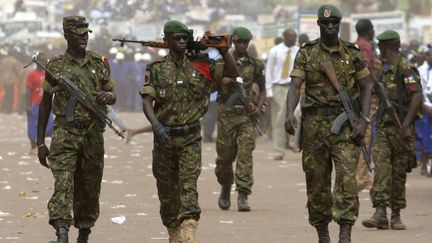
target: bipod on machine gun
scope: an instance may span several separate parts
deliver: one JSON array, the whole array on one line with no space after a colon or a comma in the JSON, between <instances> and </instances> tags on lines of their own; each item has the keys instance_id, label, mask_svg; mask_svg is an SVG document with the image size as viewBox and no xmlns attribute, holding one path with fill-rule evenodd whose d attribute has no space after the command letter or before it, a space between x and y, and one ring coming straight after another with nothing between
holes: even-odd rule
<instances>
[{"instance_id":1,"label":"bipod on machine gun","mask_svg":"<svg viewBox=\"0 0 432 243\"><path fill-rule=\"evenodd\" d=\"M75 83L61 74L58 76L50 71L42 64L37 60L38 54L37 54L32 57L32 61L27 65L23 68L26 68L33 63L37 64L41 68L56 81L56 84L48 93L53 94L58 91L63 90L68 92L70 96L67 106L68 106L67 110L71 111L73 112L77 102L83 106L86 109L95 117L112 129L115 133L117 135L124 139L124 135L123 132L114 127L112 121L105 112L101 111L101 109L93 102L91 100ZM66 120L70 122L73 120L73 114L66 114Z\"/></svg>"}]
</instances>

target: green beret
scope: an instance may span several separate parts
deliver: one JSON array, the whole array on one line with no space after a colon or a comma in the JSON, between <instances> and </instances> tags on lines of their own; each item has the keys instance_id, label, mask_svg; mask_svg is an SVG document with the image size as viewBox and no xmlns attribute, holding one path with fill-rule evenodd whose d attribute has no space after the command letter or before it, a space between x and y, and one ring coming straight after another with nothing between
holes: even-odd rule
<instances>
[{"instance_id":1,"label":"green beret","mask_svg":"<svg viewBox=\"0 0 432 243\"><path fill-rule=\"evenodd\" d=\"M399 33L393 30L387 30L383 32L376 37L378 41L383 42L400 42L400 38Z\"/></svg>"},{"instance_id":2,"label":"green beret","mask_svg":"<svg viewBox=\"0 0 432 243\"><path fill-rule=\"evenodd\" d=\"M238 27L234 29L232 35L233 40L243 40L248 41L252 39L252 34L247 28L243 27Z\"/></svg>"},{"instance_id":3,"label":"green beret","mask_svg":"<svg viewBox=\"0 0 432 243\"><path fill-rule=\"evenodd\" d=\"M184 32L189 32L189 30L187 26L181 22L180 21L172 20L167 22L166 22L164 26L164 33Z\"/></svg>"},{"instance_id":4,"label":"green beret","mask_svg":"<svg viewBox=\"0 0 432 243\"><path fill-rule=\"evenodd\" d=\"M88 32L92 32L93 31L88 28L89 24L83 16L67 16L63 18L63 30L66 31L66 30L71 31L77 34L83 34Z\"/></svg>"},{"instance_id":5,"label":"green beret","mask_svg":"<svg viewBox=\"0 0 432 243\"><path fill-rule=\"evenodd\" d=\"M342 17L341 11L335 6L330 4L325 4L321 6L318 11L318 18L328 18L332 17L336 18L341 19Z\"/></svg>"}]
</instances>

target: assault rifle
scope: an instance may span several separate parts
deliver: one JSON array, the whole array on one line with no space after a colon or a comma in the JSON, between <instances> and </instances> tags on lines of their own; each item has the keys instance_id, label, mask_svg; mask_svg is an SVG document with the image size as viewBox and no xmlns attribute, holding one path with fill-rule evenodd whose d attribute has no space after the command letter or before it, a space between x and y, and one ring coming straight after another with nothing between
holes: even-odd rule
<instances>
[{"instance_id":1,"label":"assault rifle","mask_svg":"<svg viewBox=\"0 0 432 243\"><path fill-rule=\"evenodd\" d=\"M338 81L336 73L332 64L329 60L325 62L321 63L321 65L327 77L338 92L339 97L342 103L344 108L344 112L339 115L335 120L330 131L335 134L338 134L341 126L347 119L353 129L356 126L359 119L357 115L354 111L354 108L350 97L348 93L344 87L340 85L339 81ZM369 171L372 172L373 168L370 156L368 151L363 141L360 146L364 159L366 162Z\"/></svg>"},{"instance_id":2,"label":"assault rifle","mask_svg":"<svg viewBox=\"0 0 432 243\"><path fill-rule=\"evenodd\" d=\"M217 48L229 48L230 44L229 43L230 38L230 34L228 33L221 35L216 35L210 32L211 31L206 31L202 37L195 40L193 34L193 29L189 29L188 36L188 41L186 46L187 52L187 57L192 57L199 56L199 52L205 50L210 47ZM158 48L168 48L167 42L155 41L151 41L131 40L124 38L115 38L111 40L115 42L120 42L120 45L123 47L125 43L135 43L140 44L143 46Z\"/></svg>"},{"instance_id":3,"label":"assault rifle","mask_svg":"<svg viewBox=\"0 0 432 243\"><path fill-rule=\"evenodd\" d=\"M123 132L115 128L112 121L105 112L101 111L101 109L92 102L88 96L74 83L72 81L61 74L58 76L54 74L50 71L43 65L37 60L37 55L34 55L31 62L23 68L25 68L34 63L41 67L45 72L56 80L56 85L48 92L51 94L61 90L67 91L69 93L70 97L68 101L66 115L66 121L69 122L73 121L74 117L73 113L75 109L77 102L79 103L86 109L95 117L104 123L112 129L116 134L122 138L124 138Z\"/></svg>"},{"instance_id":4,"label":"assault rifle","mask_svg":"<svg viewBox=\"0 0 432 243\"><path fill-rule=\"evenodd\" d=\"M226 103L227 107L232 107L236 102L239 98L247 114L251 114L256 108L251 99L247 94L246 90L244 89L243 82L242 78L238 77L236 81L234 83L236 91L236 92L229 97L227 102ZM259 136L263 136L263 132L259 123L258 116L254 115L256 116L250 116L250 117L255 125L256 129L257 132Z\"/></svg>"},{"instance_id":5,"label":"assault rifle","mask_svg":"<svg viewBox=\"0 0 432 243\"><path fill-rule=\"evenodd\" d=\"M395 125L399 128L402 128L402 124L397 113L388 96L385 88L383 84L383 83L378 81L376 85L378 94L380 98L380 103L381 101L384 105L385 109L390 116Z\"/></svg>"}]
</instances>

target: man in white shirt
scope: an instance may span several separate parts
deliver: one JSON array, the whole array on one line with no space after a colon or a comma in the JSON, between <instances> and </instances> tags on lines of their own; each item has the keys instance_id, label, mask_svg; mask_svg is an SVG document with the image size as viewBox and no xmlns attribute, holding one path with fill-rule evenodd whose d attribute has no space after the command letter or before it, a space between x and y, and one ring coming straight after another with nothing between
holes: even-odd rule
<instances>
[{"instance_id":1,"label":"man in white shirt","mask_svg":"<svg viewBox=\"0 0 432 243\"><path fill-rule=\"evenodd\" d=\"M295 57L300 47L295 46L297 35L295 29L286 29L283 33L283 42L275 46L269 51L266 67L266 87L267 97L271 99L271 117L274 157L275 160L281 160L283 159L287 142L287 135L284 129L284 125L286 113L286 99L291 80L289 76L294 64ZM295 138L291 139L289 145L293 148L297 148L297 142ZM300 112L299 106L297 107L298 113L297 115L299 120Z\"/></svg>"},{"instance_id":2,"label":"man in white shirt","mask_svg":"<svg viewBox=\"0 0 432 243\"><path fill-rule=\"evenodd\" d=\"M423 94L423 118L416 120L416 139L417 157L417 161L420 161L421 167L420 175L427 175L431 173L431 171L427 171L426 165L432 153L432 138L431 140L432 132L432 101L431 103L432 95L432 50L430 47L426 53L426 60L418 69L421 78L421 82Z\"/></svg>"}]
</instances>

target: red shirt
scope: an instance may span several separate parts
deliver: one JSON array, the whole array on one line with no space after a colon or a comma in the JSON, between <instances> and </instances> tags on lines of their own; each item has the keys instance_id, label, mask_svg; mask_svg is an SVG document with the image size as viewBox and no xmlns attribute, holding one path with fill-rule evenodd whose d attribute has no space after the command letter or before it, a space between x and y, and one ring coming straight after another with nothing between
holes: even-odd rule
<instances>
[{"instance_id":1,"label":"red shirt","mask_svg":"<svg viewBox=\"0 0 432 243\"><path fill-rule=\"evenodd\" d=\"M372 72L374 72L375 62L373 48L372 43L368 40L362 37L358 37L356 43L359 47L363 57L366 62L366 63L371 74L369 77L371 84L375 84L376 80L375 79L373 74L372 76Z\"/></svg>"},{"instance_id":2,"label":"red shirt","mask_svg":"<svg viewBox=\"0 0 432 243\"><path fill-rule=\"evenodd\" d=\"M45 72L42 70L34 70L29 73L27 77L26 83L26 87L31 90L31 101L32 105L36 104L40 104L42 97L43 91L42 86L42 82L45 78Z\"/></svg>"}]
</instances>

